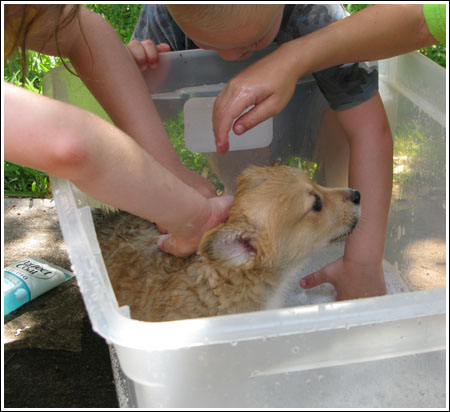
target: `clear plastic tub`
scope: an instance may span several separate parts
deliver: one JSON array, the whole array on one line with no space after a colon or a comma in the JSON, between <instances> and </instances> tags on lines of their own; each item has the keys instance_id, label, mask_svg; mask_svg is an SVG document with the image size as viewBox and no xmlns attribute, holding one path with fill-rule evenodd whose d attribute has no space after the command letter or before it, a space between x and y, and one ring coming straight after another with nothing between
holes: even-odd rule
<instances>
[{"instance_id":1,"label":"clear plastic tub","mask_svg":"<svg viewBox=\"0 0 450 412\"><path fill-rule=\"evenodd\" d=\"M142 322L130 319L127 307L119 308L113 292L97 241L87 197L65 180L52 178L52 185L62 231L93 328L110 344L119 398L121 406L154 407L291 407L300 408L343 407L445 407L446 403L446 200L446 71L417 52L380 62L380 91L387 111L396 145L393 196L390 214L385 262L394 273L405 281L411 291L374 298L287 307L275 310L217 317L158 323ZM163 120L178 116L188 98L214 95L217 91L198 86L223 84L250 62L223 62L215 52L198 50L163 54L161 68L148 81ZM306 97L313 103L303 114L309 121L300 131L305 138L301 146L281 154L286 162L314 168L308 156L311 152L310 143L316 138L320 115L326 106L311 75L299 81L292 104L273 120L274 143L285 132L286 122L298 115L296 104ZM78 105L99 114L104 113L77 78L59 68L46 75L44 86L46 94ZM215 166L227 189L233 175L239 172L235 161L243 156L251 162L268 162L277 150L271 144L269 152L236 151L227 160ZM214 165L212 154L207 160Z\"/></svg>"}]
</instances>

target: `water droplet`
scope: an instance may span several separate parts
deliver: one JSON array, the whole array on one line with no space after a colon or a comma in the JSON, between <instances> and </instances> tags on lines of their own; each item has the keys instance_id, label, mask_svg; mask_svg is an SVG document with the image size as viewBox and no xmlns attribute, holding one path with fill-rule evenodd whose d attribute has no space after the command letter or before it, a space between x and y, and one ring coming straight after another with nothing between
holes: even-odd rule
<instances>
[{"instance_id":1,"label":"water droplet","mask_svg":"<svg viewBox=\"0 0 450 412\"><path fill-rule=\"evenodd\" d=\"M261 371L259 370L255 370L251 373L250 377L256 377L261 375Z\"/></svg>"}]
</instances>

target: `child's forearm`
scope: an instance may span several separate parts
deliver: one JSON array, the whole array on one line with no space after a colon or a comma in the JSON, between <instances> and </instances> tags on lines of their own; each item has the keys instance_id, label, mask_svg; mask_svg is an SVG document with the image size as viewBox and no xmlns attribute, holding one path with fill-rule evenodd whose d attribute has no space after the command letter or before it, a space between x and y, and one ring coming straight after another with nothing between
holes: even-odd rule
<instances>
[{"instance_id":1,"label":"child's forearm","mask_svg":"<svg viewBox=\"0 0 450 412\"><path fill-rule=\"evenodd\" d=\"M380 265L384 255L384 249L392 186L392 165L393 147L392 136L379 93L366 102L359 105L354 108L337 113L338 118L343 126L349 138L350 152L349 186L358 189L361 193L361 218L356 229L347 241L346 255L353 261L368 265Z\"/></svg>"},{"instance_id":2,"label":"child's forearm","mask_svg":"<svg viewBox=\"0 0 450 412\"><path fill-rule=\"evenodd\" d=\"M195 228L199 228L208 220L210 211L208 201L165 169L132 139L119 129L100 118L82 109L41 96L4 82L5 104L5 159L37 169L70 180L82 190L97 199L142 217L156 222L174 234L187 235Z\"/></svg>"},{"instance_id":3,"label":"child's forearm","mask_svg":"<svg viewBox=\"0 0 450 412\"><path fill-rule=\"evenodd\" d=\"M127 49L108 22L95 13L84 7L80 7L79 22L75 19L58 34L59 50L63 56L68 57L80 77L109 115L115 124L138 142L148 152L166 167L181 178L186 170L171 143L163 126L152 100L151 96L139 70ZM39 36L35 40L31 35L29 43L30 47L56 56L58 52L54 37L42 44L38 41L46 36Z\"/></svg>"},{"instance_id":4,"label":"child's forearm","mask_svg":"<svg viewBox=\"0 0 450 412\"><path fill-rule=\"evenodd\" d=\"M372 264L380 264L383 259L388 215L392 188L392 153L388 143L390 135L386 134L384 144L377 145L377 141L372 145L356 141L352 143L350 158L350 164L349 187L358 187L362 194L361 207L362 213L360 222L354 236L350 237L347 244L346 253L351 260Z\"/></svg>"},{"instance_id":5,"label":"child's forearm","mask_svg":"<svg viewBox=\"0 0 450 412\"><path fill-rule=\"evenodd\" d=\"M310 288L325 283L332 283L336 291L336 299L341 300L383 295L386 291L382 262L383 263L387 223L390 201L392 182L392 160L393 142L386 116L379 93L365 102L346 110L334 112L338 121L342 127L348 141L350 149L349 174L349 186L361 192L361 216L356 227L346 241L344 256L315 272L304 277L300 283L303 288Z\"/></svg>"},{"instance_id":6,"label":"child's forearm","mask_svg":"<svg viewBox=\"0 0 450 412\"><path fill-rule=\"evenodd\" d=\"M425 21L421 4L409 4L407 5L374 5L358 12L346 18L333 23L310 34L284 44L279 48L284 50L282 59L295 68L297 78L330 67L346 63L383 59L409 52L433 44L437 43L429 31Z\"/></svg>"},{"instance_id":7,"label":"child's forearm","mask_svg":"<svg viewBox=\"0 0 450 412\"><path fill-rule=\"evenodd\" d=\"M86 43L80 36L69 52L68 56L79 74L101 104L110 115L115 124L131 136L154 157L171 171L177 173L185 169L169 139L153 103L151 96L139 70L125 45L121 43L111 26L99 16L82 7L80 17L83 22L83 33L86 38Z\"/></svg>"}]
</instances>

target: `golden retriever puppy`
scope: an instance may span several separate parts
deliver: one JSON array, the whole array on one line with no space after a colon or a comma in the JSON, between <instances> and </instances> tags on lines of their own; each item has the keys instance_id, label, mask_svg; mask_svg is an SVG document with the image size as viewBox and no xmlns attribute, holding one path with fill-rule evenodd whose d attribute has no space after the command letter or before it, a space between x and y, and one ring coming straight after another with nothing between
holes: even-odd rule
<instances>
[{"instance_id":1,"label":"golden retriever puppy","mask_svg":"<svg viewBox=\"0 0 450 412\"><path fill-rule=\"evenodd\" d=\"M124 212L103 216L96 219L97 233L103 256L119 305L129 305L132 318L145 321L163 321L237 313L279 307L287 280L314 252L332 242L349 234L357 223L360 213L360 193L351 189L333 189L321 187L310 180L301 170L285 166L260 167L252 166L244 171L238 179L238 186L228 220L204 235L198 253L185 258L171 256L158 249L156 240L159 233L154 224Z\"/></svg>"}]
</instances>

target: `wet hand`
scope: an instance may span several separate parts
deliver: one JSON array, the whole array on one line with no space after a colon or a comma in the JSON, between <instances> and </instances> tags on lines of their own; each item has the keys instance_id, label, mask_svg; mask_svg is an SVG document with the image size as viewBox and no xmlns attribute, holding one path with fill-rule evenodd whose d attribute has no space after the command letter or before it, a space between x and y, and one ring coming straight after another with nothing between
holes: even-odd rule
<instances>
[{"instance_id":1,"label":"wet hand","mask_svg":"<svg viewBox=\"0 0 450 412\"><path fill-rule=\"evenodd\" d=\"M176 233L172 230L173 234L169 233L160 236L157 243L159 248L166 252L180 257L189 255L197 251L201 240L203 236L208 230L212 229L221 223L227 220L230 208L234 197L232 196L222 196L209 199L208 198L210 213L205 222L198 227L194 227L182 228Z\"/></svg>"},{"instance_id":2,"label":"wet hand","mask_svg":"<svg viewBox=\"0 0 450 412\"><path fill-rule=\"evenodd\" d=\"M327 265L318 271L308 275L301 279L300 286L305 289L309 289L324 283L332 283L336 292L336 300L343 300L386 295L386 288L384 280L384 273L381 265L365 265L350 261L345 256Z\"/></svg>"},{"instance_id":3,"label":"wet hand","mask_svg":"<svg viewBox=\"0 0 450 412\"><path fill-rule=\"evenodd\" d=\"M267 119L277 114L285 107L292 96L297 82L297 78L292 68L283 62L281 53L279 48L272 53L248 67L231 80L218 96L213 107L213 129L218 153L223 154L229 150L228 134L232 126L235 134L240 135ZM254 105L254 107L243 115L239 117L233 125L233 121L246 109Z\"/></svg>"}]
</instances>

